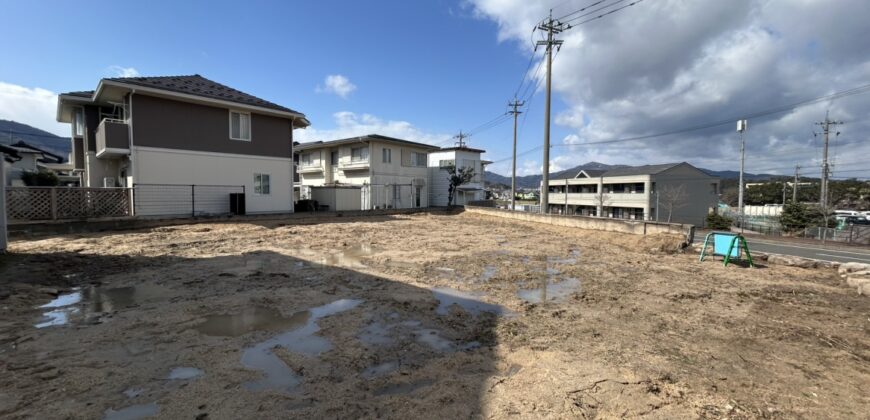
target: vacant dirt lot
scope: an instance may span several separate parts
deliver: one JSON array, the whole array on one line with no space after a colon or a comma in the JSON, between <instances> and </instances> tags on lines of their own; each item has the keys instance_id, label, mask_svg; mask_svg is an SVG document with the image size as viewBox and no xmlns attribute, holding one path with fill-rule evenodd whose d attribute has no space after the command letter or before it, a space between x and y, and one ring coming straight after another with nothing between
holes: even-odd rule
<instances>
[{"instance_id":1,"label":"vacant dirt lot","mask_svg":"<svg viewBox=\"0 0 870 420\"><path fill-rule=\"evenodd\" d=\"M422 215L332 219L320 224L290 224L286 221L187 225L146 230L14 241L9 254L0 258L0 418L129 418L150 415L166 418L394 417L403 418L519 417L523 418L612 417L693 418L867 418L870 408L870 300L841 284L834 271L771 266L748 269L677 252L679 240L573 230L469 215Z\"/></svg>"}]
</instances>

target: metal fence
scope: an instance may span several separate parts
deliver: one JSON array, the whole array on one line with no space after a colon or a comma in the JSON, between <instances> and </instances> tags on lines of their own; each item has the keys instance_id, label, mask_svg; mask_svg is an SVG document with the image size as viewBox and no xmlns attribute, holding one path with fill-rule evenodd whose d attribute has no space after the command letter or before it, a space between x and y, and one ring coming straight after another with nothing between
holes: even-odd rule
<instances>
[{"instance_id":1,"label":"metal fence","mask_svg":"<svg viewBox=\"0 0 870 420\"><path fill-rule=\"evenodd\" d=\"M137 184L133 186L134 207L136 216L175 216L190 217L210 215L221 215L230 213L230 193L245 193L245 186L217 185L173 184Z\"/></svg>"},{"instance_id":2,"label":"metal fence","mask_svg":"<svg viewBox=\"0 0 870 420\"><path fill-rule=\"evenodd\" d=\"M132 207L130 189L126 188L89 188L67 187L6 187L7 218L13 222L48 220L58 220L81 219L131 216Z\"/></svg>"},{"instance_id":3,"label":"metal fence","mask_svg":"<svg viewBox=\"0 0 870 420\"><path fill-rule=\"evenodd\" d=\"M810 238L818 240L840 242L854 244L870 245L870 226L849 225L841 228L827 228L821 227L807 228L803 233L803 237Z\"/></svg>"}]
</instances>

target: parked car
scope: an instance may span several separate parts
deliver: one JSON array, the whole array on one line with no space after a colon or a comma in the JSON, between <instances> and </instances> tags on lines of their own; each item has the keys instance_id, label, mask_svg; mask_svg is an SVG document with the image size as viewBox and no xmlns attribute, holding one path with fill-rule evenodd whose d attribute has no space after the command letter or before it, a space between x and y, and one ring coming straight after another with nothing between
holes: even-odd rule
<instances>
[{"instance_id":1,"label":"parked car","mask_svg":"<svg viewBox=\"0 0 870 420\"><path fill-rule=\"evenodd\" d=\"M870 221L866 217L860 216L847 216L843 218L843 225L870 225Z\"/></svg>"}]
</instances>

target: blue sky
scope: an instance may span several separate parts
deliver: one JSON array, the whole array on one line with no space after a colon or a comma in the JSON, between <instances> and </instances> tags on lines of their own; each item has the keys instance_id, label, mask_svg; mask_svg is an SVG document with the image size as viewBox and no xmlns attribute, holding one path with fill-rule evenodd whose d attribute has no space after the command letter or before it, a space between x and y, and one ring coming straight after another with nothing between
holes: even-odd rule
<instances>
[{"instance_id":1,"label":"blue sky","mask_svg":"<svg viewBox=\"0 0 870 420\"><path fill-rule=\"evenodd\" d=\"M129 74L151 75L198 74L305 113L313 125L296 136L306 141L375 133L438 144L449 144L451 135L474 128L503 113L524 75L537 83L544 72L536 72L540 52L529 69L534 25L552 9L555 16L565 15L591 2L582 0L498 0L234 2L202 1L97 2L38 1L34 2L0 0L6 36L0 39L0 116L61 134L69 132L53 120L57 92L93 89L101 77ZM737 169L740 144L732 124L643 140L609 144L595 142L661 133L735 117L870 84L870 43L854 41L870 37L870 4L864 0L842 0L841 7L831 8L825 1L761 0L702 2L679 0L649 0L559 35L565 42L554 63L551 170L560 170L590 161L618 164L648 164L685 161L711 169ZM870 93L816 103L751 121L747 139L747 171L791 174L796 163L813 172L819 167L820 142L812 136L813 124L827 113L847 122L832 152L835 176L870 176L870 165L854 156L870 155ZM509 173L512 126L509 121L471 137L470 144L488 150L494 172ZM539 90L526 113L518 144L521 152L542 146L544 96ZM517 163L519 174L540 173L541 150L521 154ZM599 6L618 7L618 0L605 0Z\"/></svg>"}]
</instances>

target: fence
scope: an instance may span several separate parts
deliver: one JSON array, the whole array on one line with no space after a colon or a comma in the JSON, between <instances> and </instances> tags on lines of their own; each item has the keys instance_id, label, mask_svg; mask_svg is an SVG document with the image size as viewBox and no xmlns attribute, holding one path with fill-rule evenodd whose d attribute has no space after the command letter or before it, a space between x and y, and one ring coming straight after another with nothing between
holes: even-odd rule
<instances>
[{"instance_id":1,"label":"fence","mask_svg":"<svg viewBox=\"0 0 870 420\"><path fill-rule=\"evenodd\" d=\"M140 216L197 216L230 214L230 193L245 193L245 186L216 185L170 184L137 184L133 185L135 215Z\"/></svg>"},{"instance_id":2,"label":"fence","mask_svg":"<svg viewBox=\"0 0 870 420\"><path fill-rule=\"evenodd\" d=\"M6 187L7 216L10 222L99 218L131 216L130 188L84 188L62 187Z\"/></svg>"},{"instance_id":3,"label":"fence","mask_svg":"<svg viewBox=\"0 0 870 420\"><path fill-rule=\"evenodd\" d=\"M827 228L819 227L807 228L803 233L803 237L821 240L857 244L870 245L870 226L864 226L850 225L839 228Z\"/></svg>"}]
</instances>

